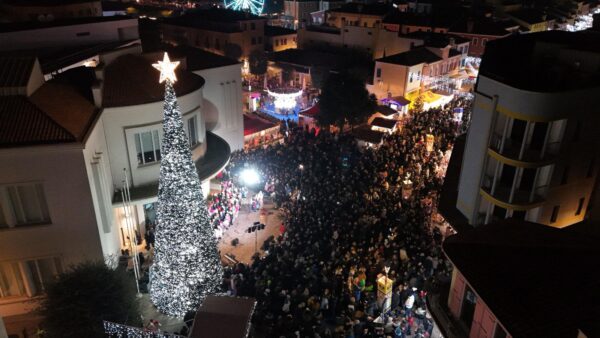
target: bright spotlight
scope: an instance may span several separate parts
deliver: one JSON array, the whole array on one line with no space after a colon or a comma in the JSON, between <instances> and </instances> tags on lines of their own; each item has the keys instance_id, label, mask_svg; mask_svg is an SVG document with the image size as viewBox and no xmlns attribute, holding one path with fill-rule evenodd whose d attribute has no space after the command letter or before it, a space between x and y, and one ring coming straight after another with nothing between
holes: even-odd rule
<instances>
[{"instance_id":1,"label":"bright spotlight","mask_svg":"<svg viewBox=\"0 0 600 338\"><path fill-rule=\"evenodd\" d=\"M243 183L248 186L254 185L258 183L260 179L260 178L256 170L252 169L245 169L240 173L240 177Z\"/></svg>"}]
</instances>

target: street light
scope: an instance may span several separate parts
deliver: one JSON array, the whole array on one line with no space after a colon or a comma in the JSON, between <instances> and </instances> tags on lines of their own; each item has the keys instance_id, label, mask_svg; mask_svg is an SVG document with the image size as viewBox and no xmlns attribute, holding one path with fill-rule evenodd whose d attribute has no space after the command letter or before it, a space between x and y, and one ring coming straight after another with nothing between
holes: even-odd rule
<instances>
[{"instance_id":1,"label":"street light","mask_svg":"<svg viewBox=\"0 0 600 338\"><path fill-rule=\"evenodd\" d=\"M256 170L250 168L246 168L248 169L244 169L240 174L240 177L243 183L247 186L252 186L256 184L260 181L260 177Z\"/></svg>"}]
</instances>

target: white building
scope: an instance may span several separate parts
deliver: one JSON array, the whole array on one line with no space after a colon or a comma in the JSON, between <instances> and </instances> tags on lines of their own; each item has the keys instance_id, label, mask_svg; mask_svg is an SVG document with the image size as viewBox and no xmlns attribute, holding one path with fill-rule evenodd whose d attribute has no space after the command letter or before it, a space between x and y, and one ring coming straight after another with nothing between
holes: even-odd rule
<instances>
[{"instance_id":1,"label":"white building","mask_svg":"<svg viewBox=\"0 0 600 338\"><path fill-rule=\"evenodd\" d=\"M561 228L583 220L591 202L598 198L594 193L598 164L598 145L600 140L598 130L599 112L596 99L600 91L598 79L600 66L600 54L590 46L598 46L598 32L587 31L575 33L551 31L496 40L488 44L475 90L474 109L462 161L456 206L472 226L510 217Z\"/></svg>"},{"instance_id":2,"label":"white building","mask_svg":"<svg viewBox=\"0 0 600 338\"><path fill-rule=\"evenodd\" d=\"M87 259L104 259L120 255L122 249L128 248L127 227L120 191L126 172L130 186L134 229L143 235L147 222L154 222L154 203L157 195L162 129L164 86L158 83L158 72L150 65L162 57L162 53L141 54L141 46L131 46L102 54L97 68L78 67L65 72L53 80L45 82L36 57L0 57L0 129L0 249L0 316L4 318L9 334L19 334L23 331L13 320L35 308L38 297L43 295L44 284L69 265ZM193 155L206 195L209 182L228 163L231 150L243 148L243 126L240 64L207 52L194 53L176 49L172 59L180 60L175 87Z\"/></svg>"}]
</instances>

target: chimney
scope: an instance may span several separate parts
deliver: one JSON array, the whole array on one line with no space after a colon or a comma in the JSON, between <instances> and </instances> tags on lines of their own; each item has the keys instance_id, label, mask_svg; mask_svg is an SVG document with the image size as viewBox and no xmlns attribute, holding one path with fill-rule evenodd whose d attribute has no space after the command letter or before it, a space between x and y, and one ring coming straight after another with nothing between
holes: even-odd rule
<instances>
[{"instance_id":1,"label":"chimney","mask_svg":"<svg viewBox=\"0 0 600 338\"><path fill-rule=\"evenodd\" d=\"M474 26L474 22L472 18L469 18L467 21L467 33L472 33Z\"/></svg>"}]
</instances>

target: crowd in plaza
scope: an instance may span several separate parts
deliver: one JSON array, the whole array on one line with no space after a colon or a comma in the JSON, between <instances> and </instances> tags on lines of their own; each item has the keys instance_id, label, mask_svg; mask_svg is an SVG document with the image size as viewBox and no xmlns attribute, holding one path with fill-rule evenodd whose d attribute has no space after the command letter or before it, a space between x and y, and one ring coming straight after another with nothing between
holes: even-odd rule
<instances>
[{"instance_id":1,"label":"crowd in plaza","mask_svg":"<svg viewBox=\"0 0 600 338\"><path fill-rule=\"evenodd\" d=\"M231 176L246 166L253 166L269 184L273 199L285 215L284 232L267 245L268 254L249 265L238 264L226 271L227 285L231 294L255 297L258 302L253 320L257 337L429 337L433 325L426 310L426 293L449 280L450 269L440 250L443 234L430 220L442 181L443 162L459 129L459 123L453 119L453 108L469 104L467 100L458 99L443 108L411 114L404 123L402 130L387 137L379 148L360 148L350 135L300 130L289 134L285 143L235 154L228 169ZM382 312L382 303L377 301L377 280L385 270L389 268L388 278L394 280L390 311ZM433 147L427 147L426 134L434 135Z\"/></svg>"},{"instance_id":2,"label":"crowd in plaza","mask_svg":"<svg viewBox=\"0 0 600 338\"><path fill-rule=\"evenodd\" d=\"M247 192L246 188L235 185L229 180L222 180L219 192L211 194L209 195L207 206L211 223L218 238L222 237L222 233L228 229L232 225L239 213L241 205L242 199L246 196Z\"/></svg>"}]
</instances>

